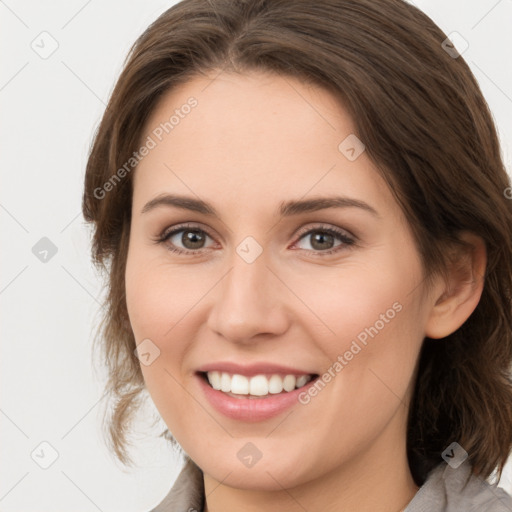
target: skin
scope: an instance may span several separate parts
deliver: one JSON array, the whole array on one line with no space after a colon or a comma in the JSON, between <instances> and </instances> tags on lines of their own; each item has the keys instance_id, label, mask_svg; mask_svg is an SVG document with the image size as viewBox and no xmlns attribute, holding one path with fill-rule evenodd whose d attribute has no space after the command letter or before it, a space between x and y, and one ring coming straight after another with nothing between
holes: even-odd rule
<instances>
[{"instance_id":1,"label":"skin","mask_svg":"<svg viewBox=\"0 0 512 512\"><path fill-rule=\"evenodd\" d=\"M141 365L146 385L160 414L183 449L203 469L208 511L298 510L398 512L412 499L417 490L406 459L406 419L418 355L424 337L442 338L457 329L473 311L480 299L486 252L480 240L464 233L475 249L464 265L446 279L436 277L431 288L425 286L421 260L407 222L394 198L365 152L351 162L337 149L341 141L356 131L351 117L327 90L286 77L256 72L241 75L224 73L198 77L164 95L143 129L142 141L193 95L199 104L142 159L135 172L130 239L126 271L126 293L129 318L138 344L149 337L161 353L149 366ZM272 419L251 423L230 419L217 412L204 397L194 373L200 365L221 359L243 363L269 361L321 374L349 349L351 342L397 302L403 307L331 381L307 405L299 404ZM332 208L280 218L277 212L281 201L340 195L364 201L377 211L378 216L358 207ZM220 218L165 205L141 214L145 203L165 192L186 195L210 202L219 213ZM163 230L186 221L207 232L199 254L190 254L194 246L182 241L183 231L166 242L154 243ZM303 236L311 228L338 227L356 241L350 246L336 238L316 245L314 233ZM248 235L254 238L264 251L253 263L247 263L235 250ZM261 460L249 469L239 461L236 453L249 441L263 454ZM172 243L188 253L177 254L168 250Z\"/></svg>"}]
</instances>

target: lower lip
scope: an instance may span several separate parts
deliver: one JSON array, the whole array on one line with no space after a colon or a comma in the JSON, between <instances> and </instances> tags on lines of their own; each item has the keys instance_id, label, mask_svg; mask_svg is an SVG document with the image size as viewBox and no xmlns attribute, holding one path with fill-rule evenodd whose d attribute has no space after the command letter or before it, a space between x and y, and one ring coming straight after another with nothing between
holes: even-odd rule
<instances>
[{"instance_id":1,"label":"lower lip","mask_svg":"<svg viewBox=\"0 0 512 512\"><path fill-rule=\"evenodd\" d=\"M289 392L282 393L261 398L236 398L228 395L221 391L213 389L199 374L197 377L201 387L206 397L210 403L217 411L230 418L241 421L250 422L262 421L276 416L298 403L298 398L299 394L305 391L316 379L312 380L302 387Z\"/></svg>"}]
</instances>

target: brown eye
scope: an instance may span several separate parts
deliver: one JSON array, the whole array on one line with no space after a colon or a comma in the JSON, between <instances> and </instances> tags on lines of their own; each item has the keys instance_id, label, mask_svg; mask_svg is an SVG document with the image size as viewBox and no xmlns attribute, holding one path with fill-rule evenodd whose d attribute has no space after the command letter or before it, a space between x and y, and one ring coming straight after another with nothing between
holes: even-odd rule
<instances>
[{"instance_id":1,"label":"brown eye","mask_svg":"<svg viewBox=\"0 0 512 512\"><path fill-rule=\"evenodd\" d=\"M200 251L205 248L206 239L211 237L203 230L196 227L178 226L177 228L164 232L158 240L161 243L168 245L168 249L173 252L183 253Z\"/></svg>"},{"instance_id":2,"label":"brown eye","mask_svg":"<svg viewBox=\"0 0 512 512\"><path fill-rule=\"evenodd\" d=\"M309 239L309 243L312 249L301 247L305 250L310 251L315 251L326 254L332 253L354 244L354 239L348 236L345 232L329 227L330 228L315 228L308 231L300 236L299 240ZM337 239L340 243L335 243Z\"/></svg>"}]
</instances>

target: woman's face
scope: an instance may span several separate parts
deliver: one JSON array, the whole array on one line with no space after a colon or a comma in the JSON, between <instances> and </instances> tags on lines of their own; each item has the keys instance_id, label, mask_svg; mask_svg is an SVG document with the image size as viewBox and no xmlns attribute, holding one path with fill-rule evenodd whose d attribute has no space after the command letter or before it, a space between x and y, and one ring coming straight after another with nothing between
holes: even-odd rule
<instances>
[{"instance_id":1,"label":"woman's face","mask_svg":"<svg viewBox=\"0 0 512 512\"><path fill-rule=\"evenodd\" d=\"M405 218L354 132L352 119L329 92L291 78L254 72L243 76L223 73L212 79L196 78L165 95L150 116L141 139L146 148L135 172L130 240L126 272L126 288L129 317L137 343L145 382L153 400L173 436L208 476L235 487L272 490L304 483L337 470L359 471L378 460L404 460L407 406L418 354L433 301L424 291L421 261ZM207 370L213 385L206 383Z\"/></svg>"}]
</instances>

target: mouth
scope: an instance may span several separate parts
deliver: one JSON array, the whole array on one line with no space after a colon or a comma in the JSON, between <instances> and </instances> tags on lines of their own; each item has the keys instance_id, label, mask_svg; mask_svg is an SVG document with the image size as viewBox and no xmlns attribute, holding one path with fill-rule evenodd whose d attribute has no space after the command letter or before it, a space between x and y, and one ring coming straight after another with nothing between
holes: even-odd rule
<instances>
[{"instance_id":1,"label":"mouth","mask_svg":"<svg viewBox=\"0 0 512 512\"><path fill-rule=\"evenodd\" d=\"M250 376L222 371L214 370L197 372L198 376L211 388L233 398L244 399L266 399L290 393L305 387L319 376L318 374L269 373L262 373Z\"/></svg>"}]
</instances>

